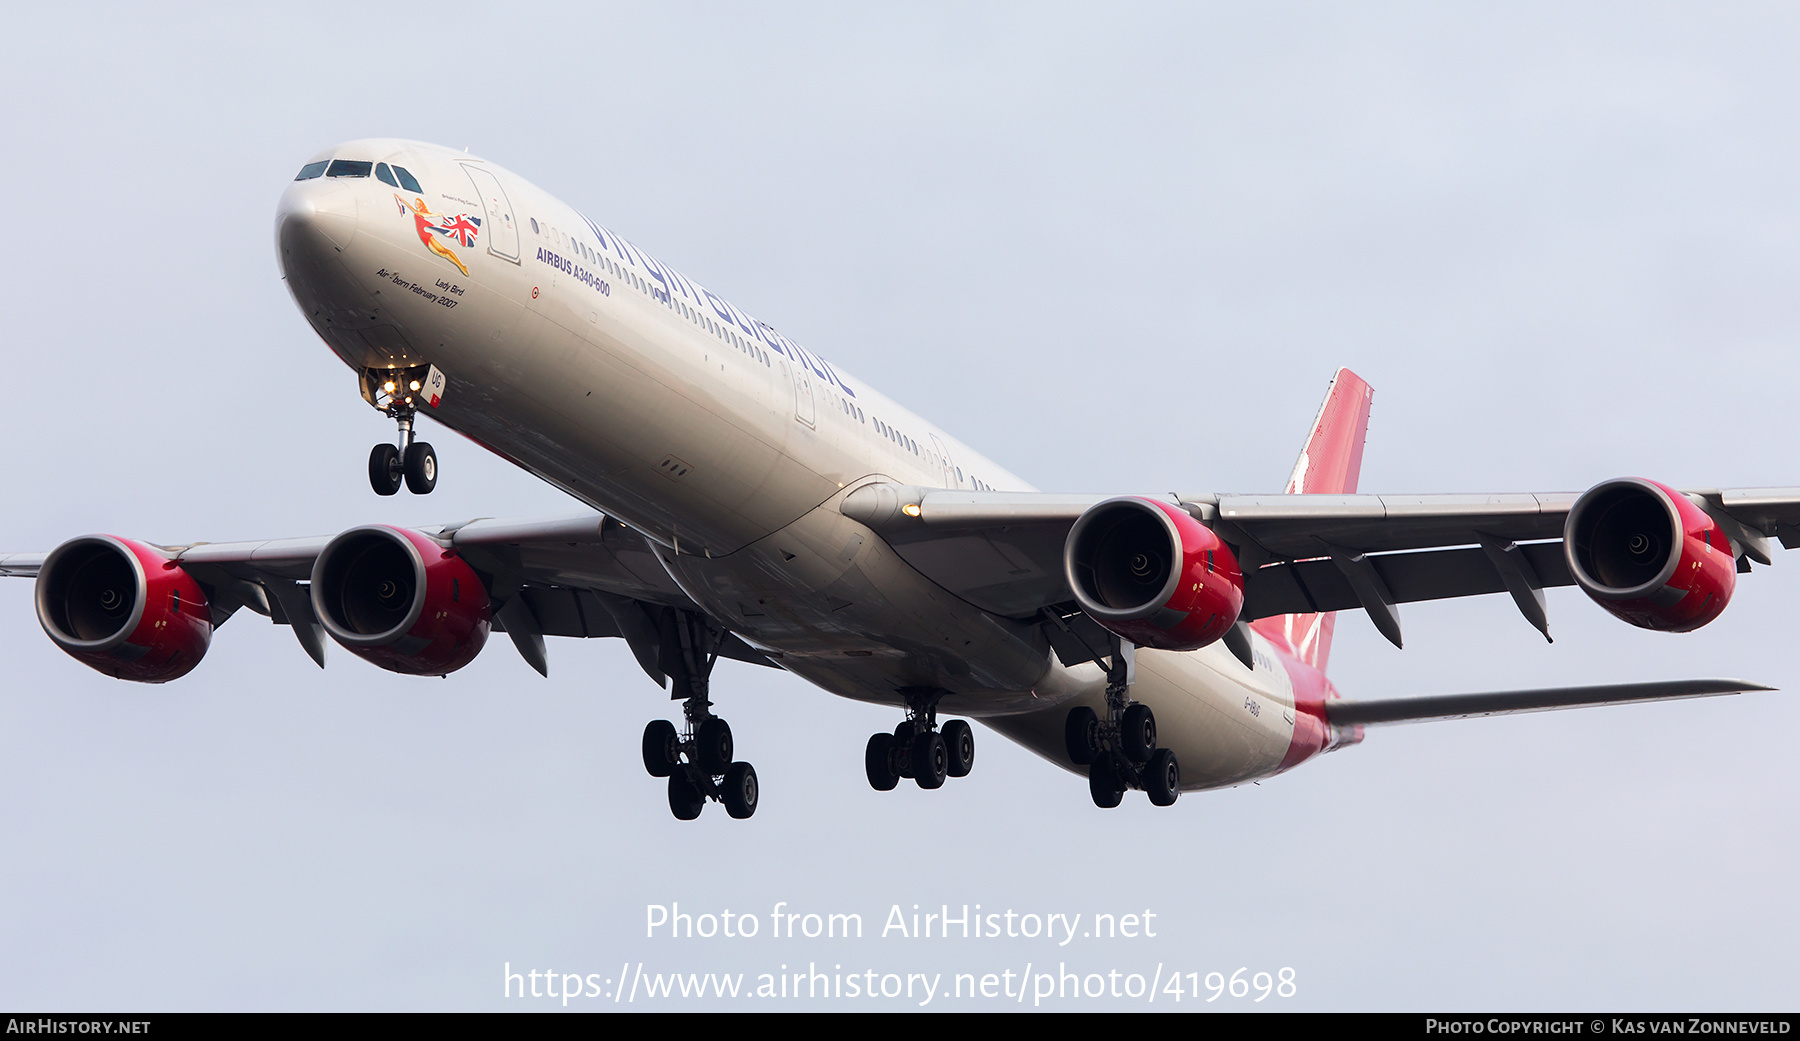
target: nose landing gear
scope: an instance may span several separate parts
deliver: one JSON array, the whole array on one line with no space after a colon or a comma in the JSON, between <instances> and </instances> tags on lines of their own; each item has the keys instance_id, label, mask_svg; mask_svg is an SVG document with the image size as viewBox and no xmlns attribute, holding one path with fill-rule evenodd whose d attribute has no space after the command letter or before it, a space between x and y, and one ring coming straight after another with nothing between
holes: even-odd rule
<instances>
[{"instance_id":1,"label":"nose landing gear","mask_svg":"<svg viewBox=\"0 0 1800 1041\"><path fill-rule=\"evenodd\" d=\"M407 415L398 418L400 432L399 445L381 444L374 446L369 457L369 475L371 486L377 494L385 496L396 494L403 483L413 494L427 494L434 489L437 476L437 461L433 447L429 443L412 440L412 417Z\"/></svg>"},{"instance_id":2,"label":"nose landing gear","mask_svg":"<svg viewBox=\"0 0 1800 1041\"><path fill-rule=\"evenodd\" d=\"M362 375L362 395L376 408L395 420L398 426L397 445L377 444L370 453L368 470L371 487L379 496L395 495L403 483L413 494L428 494L434 489L439 471L435 451L429 443L414 440L414 426L418 399L423 395L434 395L428 399L434 403L443 389L444 377L431 365L402 370L365 370Z\"/></svg>"}]
</instances>

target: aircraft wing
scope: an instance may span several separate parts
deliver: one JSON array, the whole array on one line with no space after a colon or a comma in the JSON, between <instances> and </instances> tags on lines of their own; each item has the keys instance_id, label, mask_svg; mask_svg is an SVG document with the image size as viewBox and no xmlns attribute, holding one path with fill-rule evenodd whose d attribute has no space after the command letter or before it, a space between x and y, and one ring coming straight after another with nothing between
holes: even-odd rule
<instances>
[{"instance_id":1,"label":"aircraft wing","mask_svg":"<svg viewBox=\"0 0 1800 1041\"><path fill-rule=\"evenodd\" d=\"M669 578L641 534L596 512L551 519L485 519L415 529L457 549L461 557L486 579L496 607L492 628L508 633L532 667L546 671L542 637L624 638L651 679L663 682L656 614L660 607L700 610ZM332 537L318 537L160 547L207 590L215 627L243 606L290 627L307 653L323 666L326 640L313 610L308 587L314 561ZM35 577L47 554L0 554L0 576ZM735 636L728 636L718 650L722 656L770 666L773 662Z\"/></svg>"},{"instance_id":2,"label":"aircraft wing","mask_svg":"<svg viewBox=\"0 0 1800 1041\"><path fill-rule=\"evenodd\" d=\"M1364 608L1393 621L1391 638L1397 640L1396 604L1508 591L1528 619L1548 636L1541 589L1575 584L1562 548L1565 522L1580 493L1373 495L1365 494L1145 495L1181 507L1211 528L1234 549L1246 574L1243 619ZM843 511L881 533L912 566L978 607L1026 620L1074 600L1063 570L1063 543L1077 517L1109 496L965 491L884 484L863 487L844 500ZM1732 541L1740 572L1771 561L1771 539L1790 549L1800 545L1800 488L1683 491Z\"/></svg>"},{"instance_id":3,"label":"aircraft wing","mask_svg":"<svg viewBox=\"0 0 1800 1041\"><path fill-rule=\"evenodd\" d=\"M40 553L17 553L13 554L0 555L0 577L35 577L46 556Z\"/></svg>"},{"instance_id":4,"label":"aircraft wing","mask_svg":"<svg viewBox=\"0 0 1800 1041\"><path fill-rule=\"evenodd\" d=\"M1680 699L1776 689L1765 685L1730 679L1696 679L1463 694L1419 696L1387 699L1330 700L1324 707L1331 723L1342 726L1421 722L1649 701Z\"/></svg>"}]
</instances>

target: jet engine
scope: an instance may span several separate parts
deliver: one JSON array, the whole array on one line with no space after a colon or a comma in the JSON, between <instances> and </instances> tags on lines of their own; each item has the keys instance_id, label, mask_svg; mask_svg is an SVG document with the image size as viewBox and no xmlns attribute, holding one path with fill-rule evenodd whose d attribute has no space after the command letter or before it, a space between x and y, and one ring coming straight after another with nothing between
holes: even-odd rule
<instances>
[{"instance_id":1,"label":"jet engine","mask_svg":"<svg viewBox=\"0 0 1800 1041\"><path fill-rule=\"evenodd\" d=\"M1066 577L1082 609L1104 628L1138 645L1176 651L1194 650L1220 639L1236 621L1244 601L1242 571L1232 552L1211 530L1174 505L1140 497L1120 497L1093 505L1076 520L1065 542L1064 561Z\"/></svg>"},{"instance_id":2,"label":"jet engine","mask_svg":"<svg viewBox=\"0 0 1800 1041\"><path fill-rule=\"evenodd\" d=\"M159 683L179 678L195 668L208 649L213 629L208 599L199 584L164 552L141 542L104 535L92 535L66 541L47 556L36 579L35 597L39 620L52 641L76 659L112 677L140 682Z\"/></svg>"},{"instance_id":3,"label":"jet engine","mask_svg":"<svg viewBox=\"0 0 1800 1041\"><path fill-rule=\"evenodd\" d=\"M1695 631L1723 612L1734 590L1736 570L1732 544L1712 519L1684 495L1658 483L1636 477L1603 482L1580 496L1566 519L1564 549L1573 577L1590 598L1621 619L1640 628L1678 632Z\"/></svg>"},{"instance_id":4,"label":"jet engine","mask_svg":"<svg viewBox=\"0 0 1800 1041\"><path fill-rule=\"evenodd\" d=\"M445 675L468 664L484 646L490 629L491 603L482 579L454 551L415 531L386 526L374 525L350 529L334 538L314 561L310 594L318 620L335 640L351 652L389 671L410 675Z\"/></svg>"}]
</instances>

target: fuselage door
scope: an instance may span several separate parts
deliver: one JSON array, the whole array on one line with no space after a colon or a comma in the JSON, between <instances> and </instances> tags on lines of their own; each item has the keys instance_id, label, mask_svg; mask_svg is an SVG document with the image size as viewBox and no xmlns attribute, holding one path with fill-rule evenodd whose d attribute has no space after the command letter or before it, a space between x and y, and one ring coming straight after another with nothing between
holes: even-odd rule
<instances>
[{"instance_id":1,"label":"fuselage door","mask_svg":"<svg viewBox=\"0 0 1800 1041\"><path fill-rule=\"evenodd\" d=\"M786 360L778 360L780 366L788 372L792 380L795 396L795 416L796 420L810 427L816 426L816 417L813 384L805 365L797 362L790 365Z\"/></svg>"},{"instance_id":2,"label":"fuselage door","mask_svg":"<svg viewBox=\"0 0 1800 1041\"><path fill-rule=\"evenodd\" d=\"M944 443L935 433L928 435L935 450L942 473L942 488L957 488L959 484L954 463Z\"/></svg>"},{"instance_id":3,"label":"fuselage door","mask_svg":"<svg viewBox=\"0 0 1800 1041\"><path fill-rule=\"evenodd\" d=\"M463 165L485 210L488 253L518 264L520 256L519 249L520 239L516 215L497 177L489 169L465 163Z\"/></svg>"}]
</instances>

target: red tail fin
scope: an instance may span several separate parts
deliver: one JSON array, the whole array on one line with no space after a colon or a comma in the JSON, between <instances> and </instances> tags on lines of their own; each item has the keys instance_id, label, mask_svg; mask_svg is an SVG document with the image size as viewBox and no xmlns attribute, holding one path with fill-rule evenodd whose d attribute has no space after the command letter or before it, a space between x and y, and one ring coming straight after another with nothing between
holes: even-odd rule
<instances>
[{"instance_id":1,"label":"red tail fin","mask_svg":"<svg viewBox=\"0 0 1800 1041\"><path fill-rule=\"evenodd\" d=\"M1357 487L1373 393L1369 384L1345 367L1336 372L1285 490L1287 494L1354 493ZM1273 616L1252 623L1257 632L1277 643L1285 643L1294 656L1323 672L1326 667L1335 621L1335 613Z\"/></svg>"}]
</instances>

